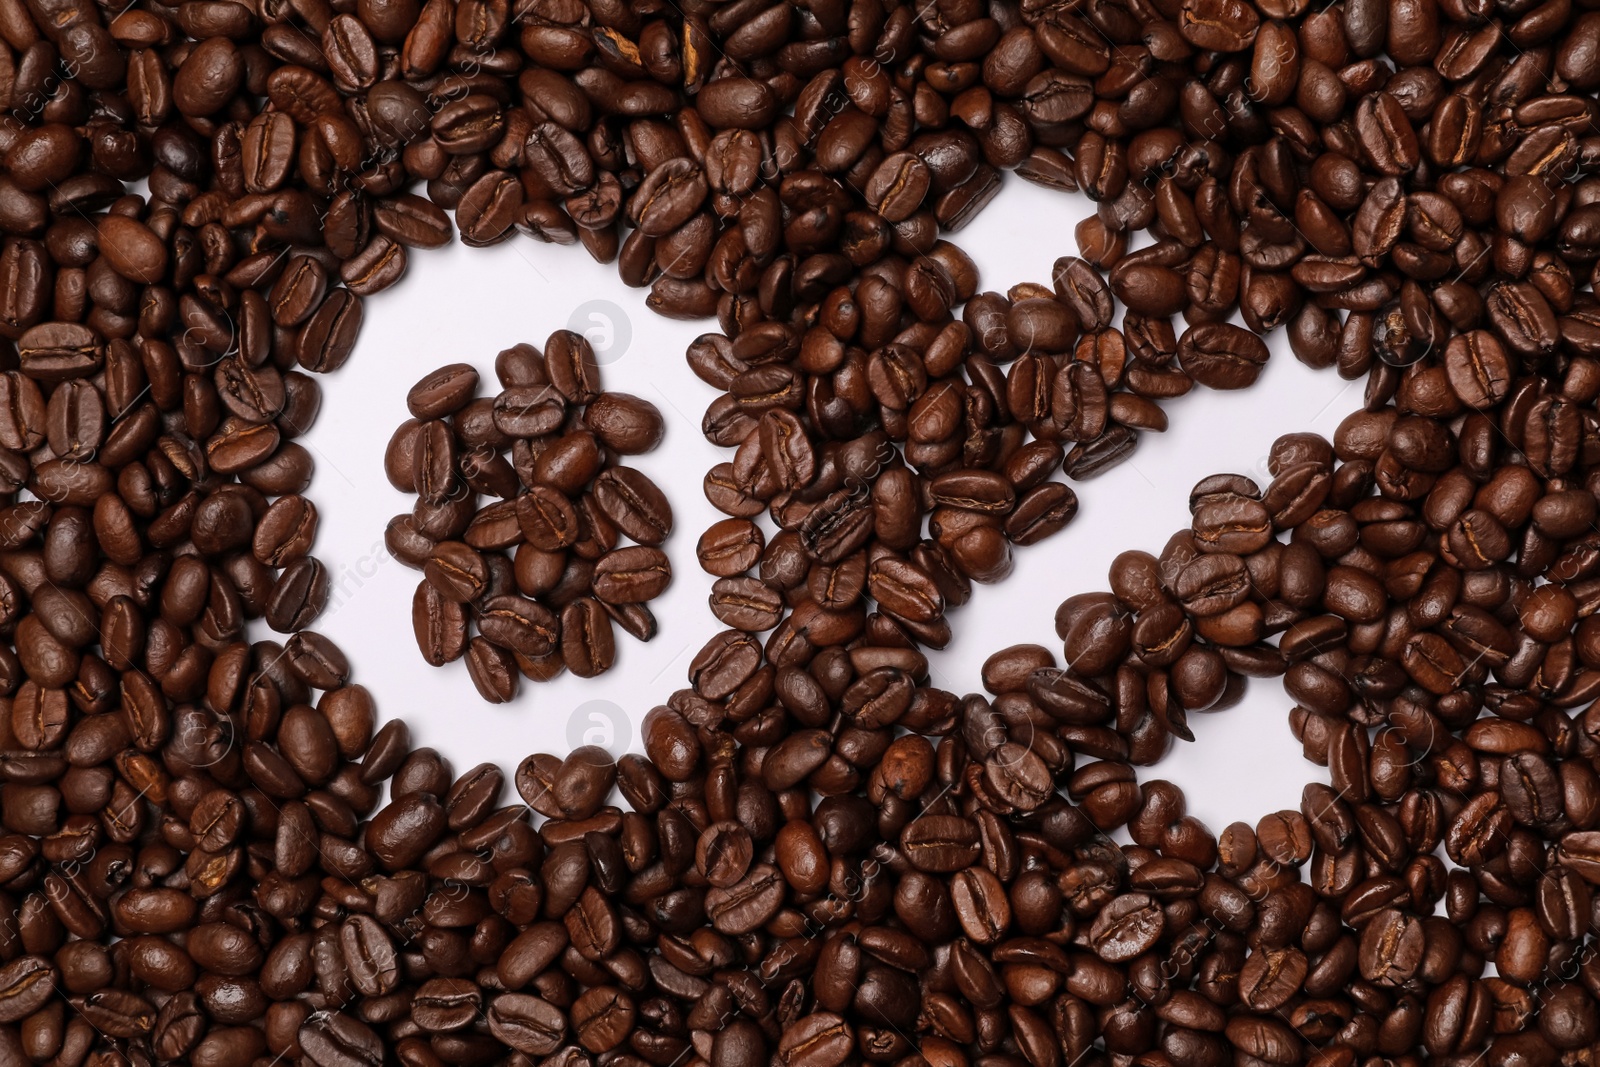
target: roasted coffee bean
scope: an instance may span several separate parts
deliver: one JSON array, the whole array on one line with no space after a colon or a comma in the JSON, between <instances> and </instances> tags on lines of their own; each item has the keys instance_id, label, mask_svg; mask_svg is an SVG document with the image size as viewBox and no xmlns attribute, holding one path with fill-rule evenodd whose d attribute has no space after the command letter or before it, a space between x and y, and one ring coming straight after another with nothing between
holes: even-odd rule
<instances>
[{"instance_id":1,"label":"roasted coffee bean","mask_svg":"<svg viewBox=\"0 0 1600 1067\"><path fill-rule=\"evenodd\" d=\"M664 433L664 422L658 410L647 401L626 394L601 392L585 406L583 414L584 423L607 447L621 455L634 455L649 452L660 444Z\"/></svg>"},{"instance_id":2,"label":"roasted coffee bean","mask_svg":"<svg viewBox=\"0 0 1600 1067\"><path fill-rule=\"evenodd\" d=\"M1179 340L1178 353L1179 364L1190 377L1200 384L1216 389L1236 389L1246 387L1254 383L1268 357L1266 346L1256 335L1226 323L1205 323L1188 329Z\"/></svg>"},{"instance_id":3,"label":"roasted coffee bean","mask_svg":"<svg viewBox=\"0 0 1600 1067\"><path fill-rule=\"evenodd\" d=\"M459 603L465 603L475 600L484 593L489 579L487 563L478 552L462 542L445 541L437 544L423 568L428 583L445 599Z\"/></svg>"},{"instance_id":4,"label":"roasted coffee bean","mask_svg":"<svg viewBox=\"0 0 1600 1067\"><path fill-rule=\"evenodd\" d=\"M478 382L478 373L468 364L452 364L431 373L414 385L407 395L407 405L414 417L420 420L438 419L456 412L470 401L475 394Z\"/></svg>"},{"instance_id":5,"label":"roasted coffee bean","mask_svg":"<svg viewBox=\"0 0 1600 1067\"><path fill-rule=\"evenodd\" d=\"M595 479L594 498L601 510L623 533L644 545L655 547L664 542L672 527L672 511L665 497L649 478L633 468L615 467L604 471Z\"/></svg>"},{"instance_id":6,"label":"roasted coffee bean","mask_svg":"<svg viewBox=\"0 0 1600 1067\"><path fill-rule=\"evenodd\" d=\"M579 597L566 605L561 611L561 656L568 670L580 677L591 677L610 669L614 661L615 651L611 621L599 601L589 597Z\"/></svg>"},{"instance_id":7,"label":"roasted coffee bean","mask_svg":"<svg viewBox=\"0 0 1600 1067\"><path fill-rule=\"evenodd\" d=\"M21 956L11 961L0 969L0 1020L9 1024L19 1022L49 1002L55 992L54 985L60 975L48 959L38 956Z\"/></svg>"},{"instance_id":8,"label":"roasted coffee bean","mask_svg":"<svg viewBox=\"0 0 1600 1067\"><path fill-rule=\"evenodd\" d=\"M593 577L595 595L607 604L623 604L642 603L654 599L664 591L671 578L671 569L666 555L657 549L640 546L631 546L608 553L596 562Z\"/></svg>"},{"instance_id":9,"label":"roasted coffee bean","mask_svg":"<svg viewBox=\"0 0 1600 1067\"><path fill-rule=\"evenodd\" d=\"M535 658L547 655L555 649L559 636L559 621L550 610L536 601L513 595L500 595L480 602L476 617L479 629L483 636L502 648L528 658Z\"/></svg>"},{"instance_id":10,"label":"roasted coffee bean","mask_svg":"<svg viewBox=\"0 0 1600 1067\"><path fill-rule=\"evenodd\" d=\"M418 585L412 607L412 622L417 641L425 660L432 665L439 666L459 658L463 654L468 639L467 612L461 601L447 596L430 580Z\"/></svg>"},{"instance_id":11,"label":"roasted coffee bean","mask_svg":"<svg viewBox=\"0 0 1600 1067\"><path fill-rule=\"evenodd\" d=\"M784 604L782 595L757 579L748 577L727 577L713 584L710 600L711 611L726 625L740 630L759 632L771 629L781 620Z\"/></svg>"},{"instance_id":12,"label":"roasted coffee bean","mask_svg":"<svg viewBox=\"0 0 1600 1067\"><path fill-rule=\"evenodd\" d=\"M493 423L499 431L512 437L537 438L560 429L567 416L567 402L552 385L509 386L495 398L493 408Z\"/></svg>"},{"instance_id":13,"label":"roasted coffee bean","mask_svg":"<svg viewBox=\"0 0 1600 1067\"><path fill-rule=\"evenodd\" d=\"M356 1018L341 1012L324 1012L311 1013L300 1026L295 1038L307 1062L322 1067L351 1067L382 1062L383 1045L377 1033Z\"/></svg>"},{"instance_id":14,"label":"roasted coffee bean","mask_svg":"<svg viewBox=\"0 0 1600 1067\"><path fill-rule=\"evenodd\" d=\"M723 578L731 578L754 567L760 559L765 545L765 539L760 527L746 519L730 518L715 523L701 536L697 549L697 557L702 568L712 575Z\"/></svg>"},{"instance_id":15,"label":"roasted coffee bean","mask_svg":"<svg viewBox=\"0 0 1600 1067\"><path fill-rule=\"evenodd\" d=\"M560 1046L567 1032L567 1019L558 1007L535 996L518 993L505 993L492 998L486 1014L488 1030L499 1041L519 1053L542 1056L554 1053Z\"/></svg>"}]
</instances>

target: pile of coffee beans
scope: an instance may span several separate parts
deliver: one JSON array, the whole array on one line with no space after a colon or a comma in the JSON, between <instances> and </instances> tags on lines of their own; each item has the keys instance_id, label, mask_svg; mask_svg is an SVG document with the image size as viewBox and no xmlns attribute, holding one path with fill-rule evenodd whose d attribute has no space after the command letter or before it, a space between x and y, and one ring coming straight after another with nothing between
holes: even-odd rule
<instances>
[{"instance_id":1,"label":"pile of coffee beans","mask_svg":"<svg viewBox=\"0 0 1600 1067\"><path fill-rule=\"evenodd\" d=\"M777 669L740 657L697 659L693 684L645 717L643 754L614 759L596 746L524 760L512 782L525 804L501 806L506 777L490 764L456 776L438 752L412 749L398 720L374 734L371 704L328 643L302 633L287 648L236 646L211 671L203 709L186 709L149 745L126 735L132 709L80 717L57 759L8 757L1 856L8 916L0 974L0 1045L15 1062L259 1064L282 1058L323 1067L464 1063L779 1064L1317 1064L1584 1064L1600 1042L1600 969L1591 950L1600 858L1600 664L1597 446L1534 463L1484 419L1433 417L1378 404L1346 418L1332 441L1295 433L1272 446L1267 487L1235 474L1204 479L1190 496L1193 521L1157 554L1129 550L1112 564L1109 591L1069 597L1056 613L1062 656L1039 644L1007 647L983 664L984 697L931 688L921 653L850 642ZM1289 724L1331 781L1307 785L1300 806L1213 833L1189 814L1175 785L1136 778L1198 714L1234 704L1248 677L1281 676L1296 705ZM94 772L120 776L141 757L167 772L106 814L55 819ZM1600 391L1600 374L1580 356L1548 397Z\"/></svg>"},{"instance_id":2,"label":"pile of coffee beans","mask_svg":"<svg viewBox=\"0 0 1600 1067\"><path fill-rule=\"evenodd\" d=\"M672 530L672 511L663 493L641 471L621 464L618 458L652 451L663 438L663 419L654 405L636 396L603 390L593 348L582 335L560 329L539 349L525 343L500 352L495 364L501 391L492 397L478 397L479 373L468 364L451 364L425 375L407 394L410 417L395 431L385 455L385 468L392 485L419 498L411 513L395 516L386 531L386 544L396 559L425 572L412 603L415 635L425 661L437 667L465 656L469 674L483 699L499 703L515 697L519 675L544 682L566 670L586 679L610 669L615 659L614 624L643 642L652 639L658 626L647 605L671 583L671 563L660 547ZM479 509L479 495L493 500Z\"/></svg>"},{"instance_id":3,"label":"pile of coffee beans","mask_svg":"<svg viewBox=\"0 0 1600 1067\"><path fill-rule=\"evenodd\" d=\"M728 0L327 0L0 0L0 828L0 1063L235 1067L560 1063L560 1067L1038 1067L1412 1064L1581 1067L1600 1058L1595 892L1600 880L1600 413L1599 13L1580 6L1464 0L991 0ZM689 684L646 717L643 756L531 756L509 807L499 769L453 770L376 713L336 646L307 628L327 599L300 435L318 409L313 373L346 361L370 295L458 231L472 245L525 235L584 246L665 314L719 319L687 358L715 389L705 434L736 452L704 484L725 520L698 544L724 630L692 659ZM508 698L517 677L609 665L611 625L648 635L649 553L671 519L661 494L608 461L660 424L649 409L600 391L581 337L502 358L503 408L454 367L419 385L390 467L424 497L389 542L426 572L418 613L426 655L465 655L485 696ZM1273 448L1268 487L1228 475L1196 487L1193 524L1158 554L1119 557L1107 592L1070 597L1056 617L1064 658L1039 645L1005 649L985 665L986 698L929 687L925 652L949 640L948 610L1075 513L1072 489L1166 426L1161 399L1254 382L1279 325L1300 360L1368 381L1364 406L1329 443L1297 434ZM1300 807L1210 834L1170 784L1136 777L1255 676L1280 676L1296 704L1289 723L1330 783L1308 785ZM1098 203L1049 282L984 293L970 258L945 240L995 196L1005 169ZM248 643L254 617L289 637Z\"/></svg>"},{"instance_id":4,"label":"pile of coffee beans","mask_svg":"<svg viewBox=\"0 0 1600 1067\"><path fill-rule=\"evenodd\" d=\"M1068 597L1055 615L1065 666L1043 645L1013 645L986 661L980 721L962 725L967 758L984 761L976 786L1011 804L1019 770L1032 782L1041 756L1096 835L1125 827L1135 846L1111 847L1091 875L1075 864L1055 882L1079 924L1070 943L1118 969L1090 979L1079 958L1048 981L1099 1008L1097 1031L1113 1061L1159 1064L1586 1064L1600 1053L1600 967L1594 955L1600 867L1600 539L1600 437L1592 428L1549 458L1527 450L1529 427L1449 416L1379 404L1346 418L1333 439L1291 433L1272 446L1266 489L1237 474L1204 478L1190 494L1192 523L1159 552L1125 551L1110 566L1110 591ZM1298 807L1211 833L1186 813L1183 792L1165 780L1137 782L1133 765L1156 762L1174 736L1193 741L1189 716L1234 705L1247 677L1280 677L1295 705L1288 721L1308 760L1328 768L1329 781L1307 784ZM1560 382L1521 376L1512 388L1591 407L1600 389L1600 364L1574 356ZM999 924L1025 922L1015 883ZM1013 1004L1009 1021L1020 1046L1025 1033Z\"/></svg>"}]
</instances>

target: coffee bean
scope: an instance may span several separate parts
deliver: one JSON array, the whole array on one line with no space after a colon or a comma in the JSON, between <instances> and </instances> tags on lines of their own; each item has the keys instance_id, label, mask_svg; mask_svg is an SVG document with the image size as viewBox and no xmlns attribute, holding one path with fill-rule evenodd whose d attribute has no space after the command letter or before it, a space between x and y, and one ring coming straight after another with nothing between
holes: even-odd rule
<instances>
[{"instance_id":1,"label":"coffee bean","mask_svg":"<svg viewBox=\"0 0 1600 1067\"><path fill-rule=\"evenodd\" d=\"M609 669L614 661L615 649L611 623L599 601L588 597L579 597L566 605L561 611L561 656L568 670L580 677L592 677Z\"/></svg>"},{"instance_id":2,"label":"coffee bean","mask_svg":"<svg viewBox=\"0 0 1600 1067\"><path fill-rule=\"evenodd\" d=\"M477 599L486 589L489 577L486 561L478 552L462 542L445 541L437 544L423 568L428 584L447 600L463 604Z\"/></svg>"},{"instance_id":3,"label":"coffee bean","mask_svg":"<svg viewBox=\"0 0 1600 1067\"><path fill-rule=\"evenodd\" d=\"M373 208L373 223L379 232L400 244L420 248L435 248L447 243L453 230L448 218L438 206L413 194L406 193L395 197L378 199Z\"/></svg>"},{"instance_id":4,"label":"coffee bean","mask_svg":"<svg viewBox=\"0 0 1600 1067\"><path fill-rule=\"evenodd\" d=\"M490 1033L507 1046L526 1055L548 1055L556 1051L566 1034L567 1022L561 1010L550 1003L535 996L513 992L501 994L490 1001L486 1015Z\"/></svg>"},{"instance_id":5,"label":"coffee bean","mask_svg":"<svg viewBox=\"0 0 1600 1067\"><path fill-rule=\"evenodd\" d=\"M602 987L585 992L574 1004L572 1010L572 1024L579 1043L587 1050L597 1054L611 1051L622 1044L632 1030L637 1014L633 999L621 989Z\"/></svg>"},{"instance_id":6,"label":"coffee bean","mask_svg":"<svg viewBox=\"0 0 1600 1067\"><path fill-rule=\"evenodd\" d=\"M1183 370L1198 383L1216 389L1236 389L1246 387L1254 383L1268 357L1266 346L1258 337L1228 323L1206 323L1185 331L1179 342L1178 359Z\"/></svg>"},{"instance_id":7,"label":"coffee bean","mask_svg":"<svg viewBox=\"0 0 1600 1067\"><path fill-rule=\"evenodd\" d=\"M253 535L252 550L257 560L268 566L283 566L306 556L316 535L318 516L315 506L305 498L297 495L283 496L272 503L262 515Z\"/></svg>"},{"instance_id":8,"label":"coffee bean","mask_svg":"<svg viewBox=\"0 0 1600 1067\"><path fill-rule=\"evenodd\" d=\"M671 571L666 555L659 550L640 546L631 546L608 553L596 562L593 579L595 595L603 601L612 604L631 604L653 600L663 592L670 581Z\"/></svg>"},{"instance_id":9,"label":"coffee bean","mask_svg":"<svg viewBox=\"0 0 1600 1067\"><path fill-rule=\"evenodd\" d=\"M697 556L702 568L712 575L722 578L731 578L748 570L760 560L765 543L764 536L758 526L746 519L730 518L715 523L701 536L697 549Z\"/></svg>"},{"instance_id":10,"label":"coffee bean","mask_svg":"<svg viewBox=\"0 0 1600 1067\"><path fill-rule=\"evenodd\" d=\"M372 1029L353 1017L339 1012L315 1012L299 1028L296 1038L307 1062L323 1067L368 1067L382 1062L383 1046L378 1036Z\"/></svg>"},{"instance_id":11,"label":"coffee bean","mask_svg":"<svg viewBox=\"0 0 1600 1067\"><path fill-rule=\"evenodd\" d=\"M781 904L784 886L780 872L770 865L760 864L751 868L743 877L726 887L715 887L706 894L706 912L716 930L725 934L739 934L755 929L768 920Z\"/></svg>"},{"instance_id":12,"label":"coffee bean","mask_svg":"<svg viewBox=\"0 0 1600 1067\"><path fill-rule=\"evenodd\" d=\"M548 654L554 649L559 638L558 621L554 614L536 601L512 595L502 595L482 601L476 618L482 635L501 647L527 657L536 657Z\"/></svg>"},{"instance_id":13,"label":"coffee bean","mask_svg":"<svg viewBox=\"0 0 1600 1067\"><path fill-rule=\"evenodd\" d=\"M1049 482L1035 487L1020 497L1015 508L1005 521L1005 533L1010 540L1019 545L1031 545L1063 529L1078 513L1078 501L1075 493L1063 483Z\"/></svg>"},{"instance_id":14,"label":"coffee bean","mask_svg":"<svg viewBox=\"0 0 1600 1067\"><path fill-rule=\"evenodd\" d=\"M480 1014L482 1003L482 992L477 985L464 979L436 978L423 983L418 989L411 1003L411 1020L423 1030L432 1033L458 1030L474 1021Z\"/></svg>"},{"instance_id":15,"label":"coffee bean","mask_svg":"<svg viewBox=\"0 0 1600 1067\"><path fill-rule=\"evenodd\" d=\"M979 848L978 829L969 821L957 816L929 816L908 825L901 835L901 845L911 863L920 870L931 872L951 872L962 869L975 859Z\"/></svg>"},{"instance_id":16,"label":"coffee bean","mask_svg":"<svg viewBox=\"0 0 1600 1067\"><path fill-rule=\"evenodd\" d=\"M603 392L598 394L584 407L583 422L609 449L622 455L636 455L651 451L659 445L664 435L664 421L655 406L639 398L620 393Z\"/></svg>"},{"instance_id":17,"label":"coffee bean","mask_svg":"<svg viewBox=\"0 0 1600 1067\"><path fill-rule=\"evenodd\" d=\"M634 469L626 467L615 467L603 471L595 481L594 493L601 510L624 533L645 546L658 547L672 531L672 511L665 497L646 476Z\"/></svg>"},{"instance_id":18,"label":"coffee bean","mask_svg":"<svg viewBox=\"0 0 1600 1067\"><path fill-rule=\"evenodd\" d=\"M477 371L468 364L452 364L429 373L412 387L407 396L407 405L413 416L419 420L439 419L464 407L475 395L478 379Z\"/></svg>"},{"instance_id":19,"label":"coffee bean","mask_svg":"<svg viewBox=\"0 0 1600 1067\"><path fill-rule=\"evenodd\" d=\"M817 1012L796 1020L792 1028L786 1029L778 1044L776 1059L787 1067L837 1067L847 1059L852 1041L851 1029L843 1019L833 1013Z\"/></svg>"},{"instance_id":20,"label":"coffee bean","mask_svg":"<svg viewBox=\"0 0 1600 1067\"><path fill-rule=\"evenodd\" d=\"M782 616L783 600L780 594L754 578L742 577L723 578L714 583L710 599L711 609L720 621L733 628L753 632L765 631L777 625Z\"/></svg>"},{"instance_id":21,"label":"coffee bean","mask_svg":"<svg viewBox=\"0 0 1600 1067\"><path fill-rule=\"evenodd\" d=\"M38 956L21 956L0 967L0 1019L7 1023L18 1022L46 1004L54 994L54 984L60 975L48 960Z\"/></svg>"},{"instance_id":22,"label":"coffee bean","mask_svg":"<svg viewBox=\"0 0 1600 1067\"><path fill-rule=\"evenodd\" d=\"M433 581L419 583L412 605L412 621L418 644L426 661L436 667L459 658L464 652L468 637L466 612L461 601L443 595Z\"/></svg>"}]
</instances>

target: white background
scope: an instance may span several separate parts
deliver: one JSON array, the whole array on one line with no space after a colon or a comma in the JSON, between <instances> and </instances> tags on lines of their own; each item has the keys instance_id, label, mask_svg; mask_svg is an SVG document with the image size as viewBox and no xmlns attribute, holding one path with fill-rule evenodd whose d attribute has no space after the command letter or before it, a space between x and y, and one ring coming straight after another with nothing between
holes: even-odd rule
<instances>
[{"instance_id":1,"label":"white background","mask_svg":"<svg viewBox=\"0 0 1600 1067\"><path fill-rule=\"evenodd\" d=\"M350 656L356 680L374 691L382 717L405 716L416 744L436 747L461 771L486 760L512 771L526 753L563 752L586 738L639 751L639 725L648 710L684 684L689 659L720 626L705 606L712 580L695 562L699 533L720 516L702 496L702 476L731 455L702 438L699 420L717 392L693 376L683 359L686 345L716 321L667 321L645 308L646 291L626 288L611 265L596 264L581 247L545 245L519 235L496 247L413 252L403 282L365 302L365 325L350 363L323 378L324 402L318 423L304 442L316 457L317 473L309 493L323 517L315 551L329 569L334 589L329 609L316 624ZM600 678L522 684L517 701L497 707L481 701L460 662L435 670L421 661L410 626L410 603L419 575L388 556L382 542L386 522L413 502L387 484L381 460L392 431L406 417L405 392L421 375L448 362L468 362L481 370L483 395L497 391L492 365L498 351L520 341L538 344L564 326L590 334L604 353L603 387L644 397L662 409L666 442L654 453L629 459L664 489L675 511L675 532L665 546L674 566L673 586L651 606L661 626L648 645L617 631L618 664ZM1266 450L1283 433L1310 429L1328 436L1361 401L1362 382L1345 383L1332 371L1313 372L1294 360L1281 329L1267 340L1273 355L1256 386L1234 394L1201 390L1164 405L1172 424L1165 434L1144 434L1132 458L1095 480L1073 483L1082 503L1077 520L1050 539L1017 551L1014 573L998 585L977 587L971 602L951 614L955 637L946 650L930 653L933 683L958 693L980 691L979 668L989 654L1011 643L1036 642L1061 652L1052 624L1055 608L1068 594L1105 589L1109 561L1128 547L1158 552L1173 531L1188 524L1187 493L1199 478L1215 472L1248 473L1264 485ZM1301 787L1328 772L1303 760L1286 718L1292 704L1276 680L1252 680L1245 702L1225 712L1191 717L1196 743L1176 743L1171 755L1141 778L1166 777L1186 788L1191 810L1214 830L1299 804ZM1055 258L1077 252L1072 229L1094 207L1085 197L1044 190L1009 174L998 198L953 240L979 263L982 289L1002 292L1025 280L1048 284Z\"/></svg>"}]
</instances>

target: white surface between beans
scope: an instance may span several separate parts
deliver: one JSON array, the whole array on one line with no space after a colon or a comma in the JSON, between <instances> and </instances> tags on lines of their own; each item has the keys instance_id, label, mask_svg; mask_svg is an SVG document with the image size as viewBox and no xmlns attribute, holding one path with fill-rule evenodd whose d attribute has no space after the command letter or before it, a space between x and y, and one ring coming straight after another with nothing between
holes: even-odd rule
<instances>
[{"instance_id":1,"label":"white surface between beans","mask_svg":"<svg viewBox=\"0 0 1600 1067\"><path fill-rule=\"evenodd\" d=\"M406 717L416 745L434 746L453 762L457 773L486 760L511 771L535 750L563 754L576 744L601 743L615 752L640 751L640 726L648 710L684 684L689 660L720 626L706 606L712 580L694 558L698 534L719 517L701 492L705 471L732 456L700 435L700 419L717 392L694 376L683 359L687 344L717 323L663 320L645 307L646 290L629 289L579 247L551 246L518 235L498 246L414 252L402 283L366 301L364 327L350 363L322 379L323 411L306 442L318 464L310 495L323 516L315 552L329 569L333 591L328 609L315 625L348 653L356 680L373 691L382 717ZM657 637L645 644L617 631L617 666L598 678L522 684L515 702L494 707L480 700L461 661L436 670L422 662L412 633L409 604L420 575L387 555L382 538L387 521L413 504L383 477L383 451L395 427L406 418L405 391L425 373L451 361L472 363L483 377L480 395L493 395L495 354L518 341L538 344L564 326L589 335L602 362L603 387L644 397L662 409L666 439L654 453L627 459L661 486L675 510L675 531L665 546L675 571L672 586L650 606L660 623ZM1328 437L1361 402L1363 385L1298 363L1281 329L1267 339L1273 356L1255 386L1235 393L1196 389L1180 400L1163 402L1171 423L1166 434L1145 433L1131 458L1095 480L1074 483L1082 508L1070 527L1036 545L1016 550L1012 576L993 586L977 586L970 602L950 615L954 638L944 651L929 651L932 683L959 694L980 691L979 667L989 654L1011 643L1036 642L1062 653L1052 625L1055 608L1069 594L1106 589L1108 564L1123 549L1158 552L1173 531L1188 524L1187 496L1194 483L1211 472L1244 473L1264 484L1267 449L1283 433L1312 430ZM1168 758L1140 778L1166 777L1186 789L1190 810L1217 833L1228 823L1298 806L1303 784L1327 779L1327 771L1305 761L1287 723L1291 702L1277 679L1250 680L1247 698L1232 710L1191 716L1195 743L1176 742ZM1054 260L1077 251L1072 229L1094 206L1085 196L1048 191L1008 174L1001 193L954 241L977 261L982 289L1003 292L1018 282L1049 283Z\"/></svg>"}]
</instances>

